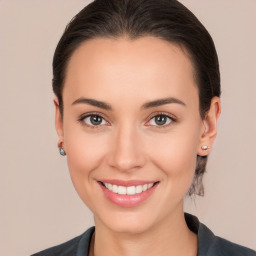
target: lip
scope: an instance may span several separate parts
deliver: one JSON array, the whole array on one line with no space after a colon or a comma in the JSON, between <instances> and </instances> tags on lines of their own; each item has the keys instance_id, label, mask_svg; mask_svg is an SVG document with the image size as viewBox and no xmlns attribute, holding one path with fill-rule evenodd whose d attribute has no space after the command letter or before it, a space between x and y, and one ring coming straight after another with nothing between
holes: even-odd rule
<instances>
[{"instance_id":1,"label":"lip","mask_svg":"<svg viewBox=\"0 0 256 256\"><path fill-rule=\"evenodd\" d=\"M121 207L134 207L140 204L150 197L154 192L159 184L159 182L157 181L150 181L132 180L128 181L118 180L100 180L102 181L98 181L98 183L107 199L116 205L120 206ZM149 189L145 191L138 194L132 195L121 195L113 192L107 189L102 183L102 182L107 183L109 183L121 186L134 186L153 183L155 184Z\"/></svg>"}]
</instances>

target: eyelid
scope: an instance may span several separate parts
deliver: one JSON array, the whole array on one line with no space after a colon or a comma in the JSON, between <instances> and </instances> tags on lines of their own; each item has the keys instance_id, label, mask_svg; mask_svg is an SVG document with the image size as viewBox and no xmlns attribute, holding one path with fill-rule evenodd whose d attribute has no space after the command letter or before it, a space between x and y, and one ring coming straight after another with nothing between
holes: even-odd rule
<instances>
[{"instance_id":1,"label":"eyelid","mask_svg":"<svg viewBox=\"0 0 256 256\"><path fill-rule=\"evenodd\" d=\"M104 114L99 112L93 112L95 111L91 112L85 113L79 116L78 121L79 122L83 125L90 128L94 129L98 129L104 127L102 126L107 126L105 125L90 125L84 122L84 119L90 116L94 116L92 115L98 116L104 119L108 124L107 127L109 124L109 122L105 119L107 119Z\"/></svg>"},{"instance_id":2,"label":"eyelid","mask_svg":"<svg viewBox=\"0 0 256 256\"><path fill-rule=\"evenodd\" d=\"M177 117L171 114L166 112L161 112L162 111L158 112L155 112L148 117L148 119L147 123L152 119L158 116L166 116L172 120L173 121L169 124L165 125L160 126L162 125L153 125L154 126L152 127L161 128L159 129L163 128L167 128L172 125L173 122L177 122ZM152 126L152 125L146 125L148 126Z\"/></svg>"}]
</instances>

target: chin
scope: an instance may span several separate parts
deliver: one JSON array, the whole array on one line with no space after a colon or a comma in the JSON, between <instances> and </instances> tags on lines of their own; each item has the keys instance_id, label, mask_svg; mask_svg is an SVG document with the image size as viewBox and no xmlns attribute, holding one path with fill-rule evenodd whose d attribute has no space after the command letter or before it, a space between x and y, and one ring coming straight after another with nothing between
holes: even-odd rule
<instances>
[{"instance_id":1,"label":"chin","mask_svg":"<svg viewBox=\"0 0 256 256\"><path fill-rule=\"evenodd\" d=\"M116 233L136 234L140 234L145 232L149 229L150 225L145 225L145 223L141 223L135 222L137 223L128 222L128 221L125 223L113 223L110 228Z\"/></svg>"},{"instance_id":2,"label":"chin","mask_svg":"<svg viewBox=\"0 0 256 256\"><path fill-rule=\"evenodd\" d=\"M150 216L141 213L128 211L129 212L122 212L118 214L107 215L103 216L102 215L100 219L96 218L95 217L95 222L96 226L101 223L102 224L112 231L117 233L138 234L143 233L150 229L150 228L154 223L153 219L151 219L152 215Z\"/></svg>"}]
</instances>

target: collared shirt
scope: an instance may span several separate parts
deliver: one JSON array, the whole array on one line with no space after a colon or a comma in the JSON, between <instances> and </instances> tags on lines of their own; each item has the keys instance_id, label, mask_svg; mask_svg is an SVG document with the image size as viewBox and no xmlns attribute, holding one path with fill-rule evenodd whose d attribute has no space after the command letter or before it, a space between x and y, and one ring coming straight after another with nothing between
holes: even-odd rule
<instances>
[{"instance_id":1,"label":"collared shirt","mask_svg":"<svg viewBox=\"0 0 256 256\"><path fill-rule=\"evenodd\" d=\"M231 242L227 240L214 235L214 234L208 227L203 224L199 222L198 218L190 214L185 213L185 218L187 225L191 231L197 234L198 238L198 256L256 256L256 251L252 250L248 248ZM30 256L89 256L90 241L95 230L95 227L91 227L85 232L81 235L72 239L62 244L50 248L35 254Z\"/></svg>"}]
</instances>

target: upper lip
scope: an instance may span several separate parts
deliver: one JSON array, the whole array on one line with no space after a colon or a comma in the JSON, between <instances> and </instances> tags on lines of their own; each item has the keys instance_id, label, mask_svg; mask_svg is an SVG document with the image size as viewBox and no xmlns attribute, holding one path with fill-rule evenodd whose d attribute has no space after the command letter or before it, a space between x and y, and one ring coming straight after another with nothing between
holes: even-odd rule
<instances>
[{"instance_id":1,"label":"upper lip","mask_svg":"<svg viewBox=\"0 0 256 256\"><path fill-rule=\"evenodd\" d=\"M123 186L127 187L132 186L144 185L145 184L155 183L157 182L156 180L152 181L151 179L151 181L139 180L126 180L110 179L105 179L103 180L99 180L99 182L105 183L109 183L113 185Z\"/></svg>"}]
</instances>

